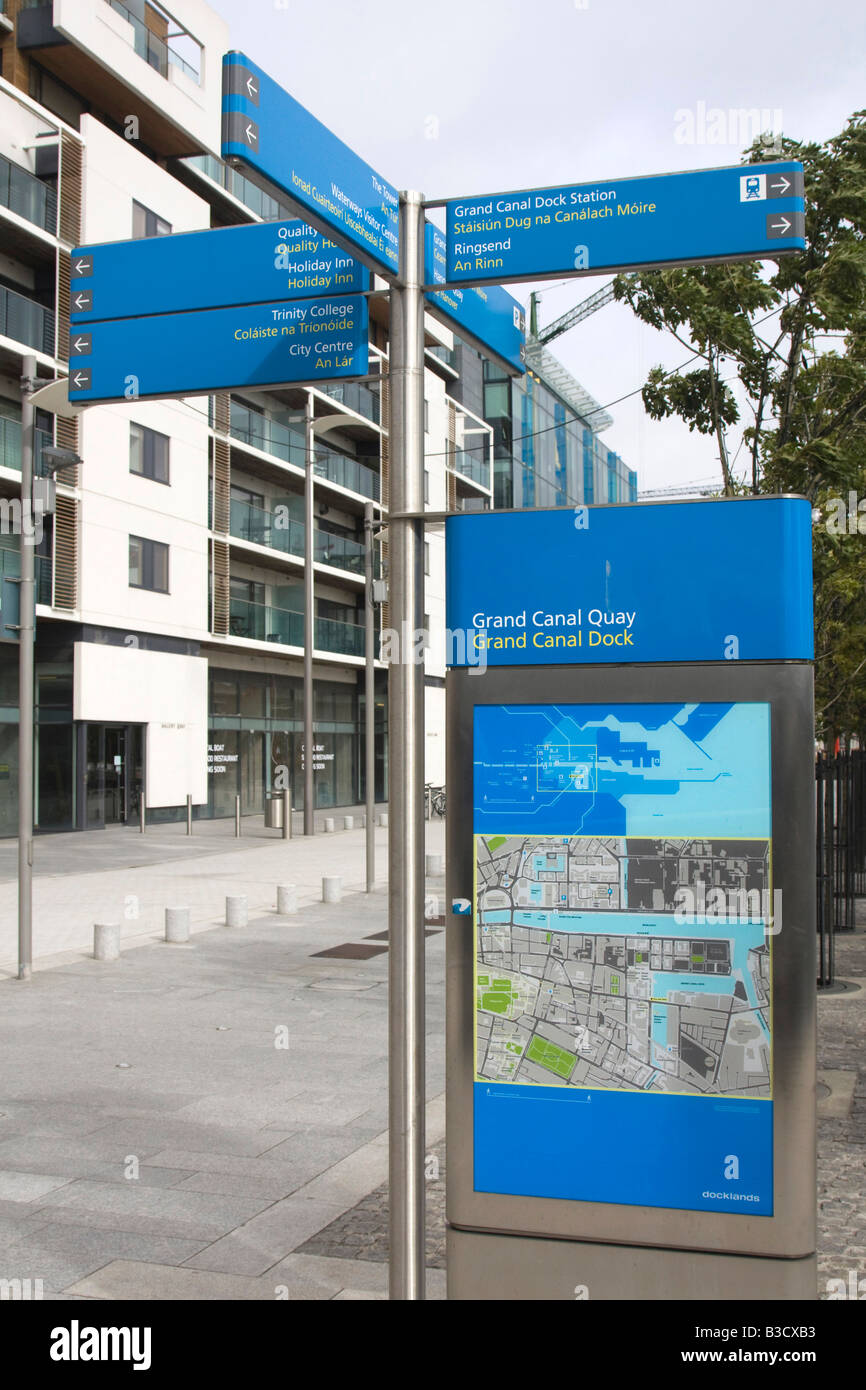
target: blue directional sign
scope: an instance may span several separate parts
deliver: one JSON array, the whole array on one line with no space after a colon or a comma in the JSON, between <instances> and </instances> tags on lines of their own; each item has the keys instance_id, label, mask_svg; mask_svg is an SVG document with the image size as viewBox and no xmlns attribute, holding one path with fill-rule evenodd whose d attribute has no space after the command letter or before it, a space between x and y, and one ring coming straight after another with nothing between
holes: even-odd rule
<instances>
[{"instance_id":1,"label":"blue directional sign","mask_svg":"<svg viewBox=\"0 0 866 1390\"><path fill-rule=\"evenodd\" d=\"M269 302L289 298L362 292L369 288L370 272L304 222L282 221L77 247L71 258L71 317L72 323Z\"/></svg>"},{"instance_id":2,"label":"blue directional sign","mask_svg":"<svg viewBox=\"0 0 866 1390\"><path fill-rule=\"evenodd\" d=\"M223 111L222 156L228 160L241 160L249 169L283 190L319 226L324 226L381 273L393 278L398 272L398 192L242 52L231 52L223 59Z\"/></svg>"},{"instance_id":3,"label":"blue directional sign","mask_svg":"<svg viewBox=\"0 0 866 1390\"><path fill-rule=\"evenodd\" d=\"M299 383L315 385L319 381L363 375L368 371L368 310L365 296L342 295L247 306L87 323L86 332L73 327L70 337L69 396L74 403L188 395L245 387L269 387Z\"/></svg>"},{"instance_id":4,"label":"blue directional sign","mask_svg":"<svg viewBox=\"0 0 866 1390\"><path fill-rule=\"evenodd\" d=\"M604 273L620 270L758 257L771 257L805 248L805 232L802 164L780 162L488 195L447 202L447 281L468 284Z\"/></svg>"},{"instance_id":5,"label":"blue directional sign","mask_svg":"<svg viewBox=\"0 0 866 1390\"><path fill-rule=\"evenodd\" d=\"M583 507L454 516L447 521L447 625L454 638L450 660L456 666L747 660L810 660L813 654L811 538L811 505L805 498L769 497L681 503ZM686 587L691 597L687 615L674 619L673 610Z\"/></svg>"},{"instance_id":6,"label":"blue directional sign","mask_svg":"<svg viewBox=\"0 0 866 1390\"><path fill-rule=\"evenodd\" d=\"M525 316L522 305L499 286L461 288L449 286L441 291L427 291L426 298L431 309L446 321L453 330L477 346L482 353L497 357L510 371L525 372ZM445 285L446 241L444 234L429 221L425 230L425 278L428 283Z\"/></svg>"}]
</instances>

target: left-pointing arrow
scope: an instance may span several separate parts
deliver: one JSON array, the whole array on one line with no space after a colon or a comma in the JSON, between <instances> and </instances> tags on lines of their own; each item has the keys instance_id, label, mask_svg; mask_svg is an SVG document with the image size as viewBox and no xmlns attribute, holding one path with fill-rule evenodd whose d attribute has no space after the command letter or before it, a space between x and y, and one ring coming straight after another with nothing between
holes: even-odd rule
<instances>
[{"instance_id":1,"label":"left-pointing arrow","mask_svg":"<svg viewBox=\"0 0 866 1390\"><path fill-rule=\"evenodd\" d=\"M70 336L70 355L78 355L89 354L92 349L92 338L90 334L79 334Z\"/></svg>"},{"instance_id":2,"label":"left-pointing arrow","mask_svg":"<svg viewBox=\"0 0 866 1390\"><path fill-rule=\"evenodd\" d=\"M69 379L71 388L75 390L80 390L89 389L91 385L91 369L78 369Z\"/></svg>"},{"instance_id":3,"label":"left-pointing arrow","mask_svg":"<svg viewBox=\"0 0 866 1390\"><path fill-rule=\"evenodd\" d=\"M73 309L78 312L91 309L93 305L93 295L91 290L76 292L71 301Z\"/></svg>"},{"instance_id":4,"label":"left-pointing arrow","mask_svg":"<svg viewBox=\"0 0 866 1390\"><path fill-rule=\"evenodd\" d=\"M80 256L74 258L72 262L72 274L77 277L83 277L92 275L93 271L93 260L91 256Z\"/></svg>"}]
</instances>

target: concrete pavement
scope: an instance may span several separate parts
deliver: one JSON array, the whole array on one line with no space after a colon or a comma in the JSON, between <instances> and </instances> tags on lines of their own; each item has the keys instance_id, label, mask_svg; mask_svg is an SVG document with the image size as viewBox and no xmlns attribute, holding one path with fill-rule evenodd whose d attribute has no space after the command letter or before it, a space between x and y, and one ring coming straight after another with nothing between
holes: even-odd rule
<instances>
[{"instance_id":1,"label":"concrete pavement","mask_svg":"<svg viewBox=\"0 0 866 1390\"><path fill-rule=\"evenodd\" d=\"M245 822L245 838L235 840L232 821L195 822L191 838L179 824L150 829L143 836L125 826L85 834L36 837L33 885L33 951L35 968L73 960L92 949L94 922L118 922L125 947L162 937L165 906L189 906L192 932L210 929L223 921L226 895L247 895L251 917L275 906L277 884L296 883L301 906L319 901L323 875L341 874L347 893L365 886L365 830L357 829L283 841L276 832L262 832L260 817L253 826ZM14 842L5 842L0 859L0 977L17 974L17 890ZM387 876L387 829L376 828L377 883L385 884ZM429 852L444 851L444 821L432 820L427 826Z\"/></svg>"}]
</instances>

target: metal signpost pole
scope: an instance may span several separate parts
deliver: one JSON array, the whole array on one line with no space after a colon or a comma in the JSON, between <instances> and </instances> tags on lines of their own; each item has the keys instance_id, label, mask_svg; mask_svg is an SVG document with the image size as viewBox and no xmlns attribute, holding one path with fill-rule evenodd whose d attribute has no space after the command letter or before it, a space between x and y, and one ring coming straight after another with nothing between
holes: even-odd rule
<instances>
[{"instance_id":1,"label":"metal signpost pole","mask_svg":"<svg viewBox=\"0 0 866 1390\"><path fill-rule=\"evenodd\" d=\"M373 599L374 559L374 505L368 501L365 505L364 527L365 535L365 740L366 848L366 892L373 891L375 884L375 669L374 665L375 621L375 609Z\"/></svg>"},{"instance_id":2,"label":"metal signpost pole","mask_svg":"<svg viewBox=\"0 0 866 1390\"><path fill-rule=\"evenodd\" d=\"M419 1300L425 1297L424 1085L425 995L423 766L424 742L424 668L415 657L414 633L423 628L423 523L417 518L423 509L424 212L421 195L413 192L400 194L400 279L391 292L390 349L390 446L392 463L389 530L389 600L392 624L399 635L399 656L389 667L389 726L391 733L389 808L389 1059L390 1299Z\"/></svg>"},{"instance_id":3,"label":"metal signpost pole","mask_svg":"<svg viewBox=\"0 0 866 1390\"><path fill-rule=\"evenodd\" d=\"M21 507L19 649L19 760L18 783L18 978L24 980L31 978L32 964L32 905L34 704L35 616L35 536L26 534L32 522L34 443L34 408L31 396L36 380L36 361L33 355L23 357L21 416Z\"/></svg>"},{"instance_id":4,"label":"metal signpost pole","mask_svg":"<svg viewBox=\"0 0 866 1390\"><path fill-rule=\"evenodd\" d=\"M304 821L303 832L305 836L314 834L313 702L314 698L313 669L313 650L315 634L314 543L314 449L313 400L308 392L305 411L305 477L304 596L304 654L303 677L304 703Z\"/></svg>"}]
</instances>

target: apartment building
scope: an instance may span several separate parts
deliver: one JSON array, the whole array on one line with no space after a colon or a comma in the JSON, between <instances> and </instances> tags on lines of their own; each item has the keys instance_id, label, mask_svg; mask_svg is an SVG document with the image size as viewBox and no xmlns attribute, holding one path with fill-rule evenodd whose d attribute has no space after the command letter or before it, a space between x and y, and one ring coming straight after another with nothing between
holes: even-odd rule
<instances>
[{"instance_id":1,"label":"apartment building","mask_svg":"<svg viewBox=\"0 0 866 1390\"><path fill-rule=\"evenodd\" d=\"M98 406L73 417L37 412L36 472L46 443L73 449L83 462L58 474L56 508L37 547L35 824L42 831L94 828L137 820L143 797L149 822L180 817L190 795L197 816L232 816L239 795L243 814L260 814L278 767L289 767L295 808L303 807L304 500L307 416L329 425L315 443L314 775L317 808L363 802L368 771L364 764L363 508L372 501L377 521L387 523L389 460L387 425L388 307L372 300L369 380ZM150 0L0 0L0 498L13 498L20 484L22 359L34 355L41 385L68 373L71 249L77 245L265 221L284 229L299 225L276 189L263 190L220 160L221 55L231 46L227 24L201 0L174 0L172 11ZM432 511L493 505L493 445L497 427L481 391L460 385L464 364L484 380L487 365L430 316L426 326L426 503ZM17 832L17 644L0 640L0 836ZM444 782L444 643L433 640L427 658L427 780ZM444 536L431 528L426 547L426 614L432 634L445 630ZM375 795L388 798L388 722L386 667L377 661ZM19 535L0 533L0 577L19 573ZM378 546L376 566L387 572L386 547Z\"/></svg>"}]
</instances>

